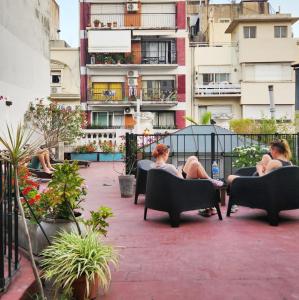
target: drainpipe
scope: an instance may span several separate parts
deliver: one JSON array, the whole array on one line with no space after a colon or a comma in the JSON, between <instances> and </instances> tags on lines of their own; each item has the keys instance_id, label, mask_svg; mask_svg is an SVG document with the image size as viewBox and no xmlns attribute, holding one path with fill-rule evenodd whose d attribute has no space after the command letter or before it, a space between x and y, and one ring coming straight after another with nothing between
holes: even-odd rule
<instances>
[{"instance_id":1,"label":"drainpipe","mask_svg":"<svg viewBox=\"0 0 299 300\"><path fill-rule=\"evenodd\" d=\"M273 85L268 85L269 94L270 102L270 111L271 119L274 119L275 121L275 110L274 95L274 90Z\"/></svg>"},{"instance_id":2,"label":"drainpipe","mask_svg":"<svg viewBox=\"0 0 299 300\"><path fill-rule=\"evenodd\" d=\"M295 114L296 128L296 132L299 132L299 63L293 65L292 66L295 71Z\"/></svg>"}]
</instances>

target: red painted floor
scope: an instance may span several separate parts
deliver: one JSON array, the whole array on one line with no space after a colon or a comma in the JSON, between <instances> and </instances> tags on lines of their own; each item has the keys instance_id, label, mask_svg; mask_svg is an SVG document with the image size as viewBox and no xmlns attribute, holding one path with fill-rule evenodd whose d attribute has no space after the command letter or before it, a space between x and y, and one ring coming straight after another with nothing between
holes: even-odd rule
<instances>
[{"instance_id":1,"label":"red painted floor","mask_svg":"<svg viewBox=\"0 0 299 300\"><path fill-rule=\"evenodd\" d=\"M86 214L89 209L95 209L102 205L111 206L116 216L111 220L108 239L111 243L120 246L121 259L118 271L113 271L111 287L107 294L98 298L108 300L152 300L225 299L234 300L259 299L283 300L299 299L299 210L281 213L282 221L278 227L269 227L263 211L243 208L229 218L225 218L225 208L222 208L224 220L220 222L216 216L206 218L199 216L196 211L182 215L182 222L180 228L173 228L169 226L167 214L149 210L148 215L148 221L143 221L143 206L144 198L141 196L138 206L133 204L133 199L120 198L117 174L115 170L121 171L123 166L119 163L93 163L90 168L81 169L81 173L85 177L89 190L88 198L85 204Z\"/></svg>"},{"instance_id":2,"label":"red painted floor","mask_svg":"<svg viewBox=\"0 0 299 300\"><path fill-rule=\"evenodd\" d=\"M13 278L5 294L0 294L0 299L3 300L14 300L21 299L21 297L25 294L27 290L35 281L34 275L29 261L21 252L20 255L20 268L19 270Z\"/></svg>"}]
</instances>

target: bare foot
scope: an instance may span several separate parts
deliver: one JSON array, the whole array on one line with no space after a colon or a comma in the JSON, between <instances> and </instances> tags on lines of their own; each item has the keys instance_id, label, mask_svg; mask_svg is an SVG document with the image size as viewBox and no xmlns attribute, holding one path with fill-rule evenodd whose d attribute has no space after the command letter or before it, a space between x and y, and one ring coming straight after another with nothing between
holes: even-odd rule
<instances>
[{"instance_id":1,"label":"bare foot","mask_svg":"<svg viewBox=\"0 0 299 300\"><path fill-rule=\"evenodd\" d=\"M54 172L52 171L48 168L44 168L43 171L48 174L52 174Z\"/></svg>"}]
</instances>

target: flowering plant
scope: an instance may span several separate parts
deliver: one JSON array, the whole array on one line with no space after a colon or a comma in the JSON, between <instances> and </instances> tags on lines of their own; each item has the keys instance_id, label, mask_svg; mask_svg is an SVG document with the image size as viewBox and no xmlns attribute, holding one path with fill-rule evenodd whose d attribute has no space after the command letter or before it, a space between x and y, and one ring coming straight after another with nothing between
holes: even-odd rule
<instances>
[{"instance_id":1,"label":"flowering plant","mask_svg":"<svg viewBox=\"0 0 299 300\"><path fill-rule=\"evenodd\" d=\"M78 146L76 147L75 151L79 153L86 153L95 152L97 149L95 144L93 143L89 143L89 144Z\"/></svg>"},{"instance_id":2,"label":"flowering plant","mask_svg":"<svg viewBox=\"0 0 299 300\"><path fill-rule=\"evenodd\" d=\"M114 147L112 141L105 141L101 143L100 146L101 150L105 153L110 153L114 152Z\"/></svg>"},{"instance_id":3,"label":"flowering plant","mask_svg":"<svg viewBox=\"0 0 299 300\"><path fill-rule=\"evenodd\" d=\"M235 147L233 150L233 158L234 156L233 162L233 166L237 168L255 166L257 162L261 160L263 155L268 152L268 148L264 147L262 147L259 145L253 145L249 146L243 146Z\"/></svg>"},{"instance_id":4,"label":"flowering plant","mask_svg":"<svg viewBox=\"0 0 299 300\"><path fill-rule=\"evenodd\" d=\"M41 200L41 195L38 190L39 184L32 179L29 170L25 167L21 167L19 170L19 184L21 193L23 197L21 201L22 203L26 218L35 224L36 220L32 214L31 211L33 212L38 221L42 218L45 213L44 205Z\"/></svg>"}]
</instances>

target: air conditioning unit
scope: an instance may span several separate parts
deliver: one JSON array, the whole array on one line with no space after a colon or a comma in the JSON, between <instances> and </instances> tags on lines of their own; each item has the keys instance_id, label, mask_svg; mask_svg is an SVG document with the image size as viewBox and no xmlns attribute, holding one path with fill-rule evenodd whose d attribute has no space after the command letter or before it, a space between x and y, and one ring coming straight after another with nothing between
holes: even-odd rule
<instances>
[{"instance_id":1,"label":"air conditioning unit","mask_svg":"<svg viewBox=\"0 0 299 300\"><path fill-rule=\"evenodd\" d=\"M129 77L128 80L128 86L137 86L138 85L138 81L137 78Z\"/></svg>"},{"instance_id":2,"label":"air conditioning unit","mask_svg":"<svg viewBox=\"0 0 299 300\"><path fill-rule=\"evenodd\" d=\"M129 2L128 4L127 2L127 11L130 12L137 12L138 10L138 3L133 3Z\"/></svg>"},{"instance_id":3,"label":"air conditioning unit","mask_svg":"<svg viewBox=\"0 0 299 300\"><path fill-rule=\"evenodd\" d=\"M136 70L129 70L127 73L127 77L133 77L137 78L138 76L138 71Z\"/></svg>"},{"instance_id":4,"label":"air conditioning unit","mask_svg":"<svg viewBox=\"0 0 299 300\"><path fill-rule=\"evenodd\" d=\"M134 115L135 112L133 107L126 107L124 110L124 115Z\"/></svg>"},{"instance_id":5,"label":"air conditioning unit","mask_svg":"<svg viewBox=\"0 0 299 300\"><path fill-rule=\"evenodd\" d=\"M62 92L62 88L60 87L51 87L51 94L60 94Z\"/></svg>"}]
</instances>

